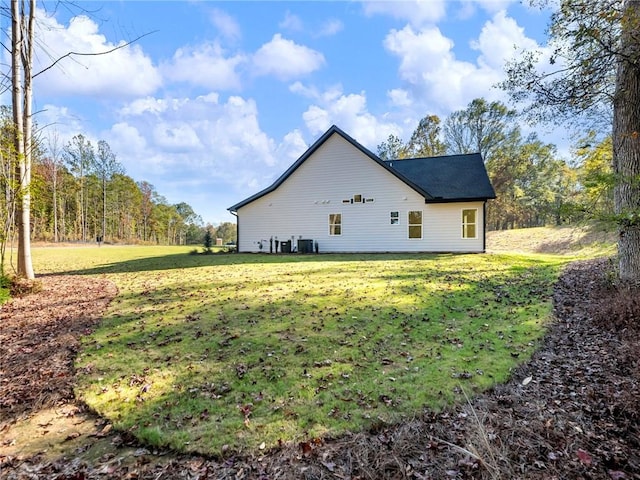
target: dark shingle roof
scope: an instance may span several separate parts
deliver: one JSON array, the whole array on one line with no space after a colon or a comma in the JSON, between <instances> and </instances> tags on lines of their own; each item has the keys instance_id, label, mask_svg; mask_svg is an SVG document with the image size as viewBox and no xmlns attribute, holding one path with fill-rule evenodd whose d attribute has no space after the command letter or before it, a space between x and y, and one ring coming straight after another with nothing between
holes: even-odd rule
<instances>
[{"instance_id":1,"label":"dark shingle roof","mask_svg":"<svg viewBox=\"0 0 640 480\"><path fill-rule=\"evenodd\" d=\"M426 198L427 202L433 202L465 200L482 200L496 198L495 193L489 179L482 157L479 153L386 161L386 164L428 193L431 198Z\"/></svg>"},{"instance_id":2,"label":"dark shingle roof","mask_svg":"<svg viewBox=\"0 0 640 480\"><path fill-rule=\"evenodd\" d=\"M336 126L333 125L269 187L228 208L232 212L275 190L334 133L341 136L364 154L425 197L425 201L429 203L449 202L460 200L486 200L495 196L480 154L476 154L383 161Z\"/></svg>"}]
</instances>

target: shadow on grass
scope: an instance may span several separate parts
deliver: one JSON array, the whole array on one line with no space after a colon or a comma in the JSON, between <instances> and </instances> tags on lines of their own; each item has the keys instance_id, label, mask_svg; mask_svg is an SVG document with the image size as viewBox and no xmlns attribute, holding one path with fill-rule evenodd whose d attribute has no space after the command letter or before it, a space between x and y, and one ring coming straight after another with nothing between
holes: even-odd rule
<instances>
[{"instance_id":1,"label":"shadow on grass","mask_svg":"<svg viewBox=\"0 0 640 480\"><path fill-rule=\"evenodd\" d=\"M181 253L142 258L108 263L89 268L54 272L57 275L87 275L140 272L218 266L258 264L276 264L299 263L328 262L383 261L410 259L434 259L450 257L455 254L396 253L366 254L273 254L231 253L208 255L191 255Z\"/></svg>"}]
</instances>

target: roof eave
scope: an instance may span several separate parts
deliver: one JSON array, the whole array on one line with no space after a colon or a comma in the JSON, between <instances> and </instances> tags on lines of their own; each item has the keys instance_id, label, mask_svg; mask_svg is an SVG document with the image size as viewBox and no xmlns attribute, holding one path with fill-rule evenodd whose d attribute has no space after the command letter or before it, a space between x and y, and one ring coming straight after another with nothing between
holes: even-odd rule
<instances>
[{"instance_id":1,"label":"roof eave","mask_svg":"<svg viewBox=\"0 0 640 480\"><path fill-rule=\"evenodd\" d=\"M469 202L484 201L497 198L495 196L484 196L480 197L470 197L450 198L436 197L429 199L425 198L425 204L450 203L456 203Z\"/></svg>"}]
</instances>

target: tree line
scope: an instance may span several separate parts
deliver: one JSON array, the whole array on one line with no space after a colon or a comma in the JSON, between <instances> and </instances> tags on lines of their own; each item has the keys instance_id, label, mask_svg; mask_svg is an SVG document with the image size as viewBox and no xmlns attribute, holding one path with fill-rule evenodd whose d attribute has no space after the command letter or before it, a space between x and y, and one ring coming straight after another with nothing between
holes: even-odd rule
<instances>
[{"instance_id":1,"label":"tree line","mask_svg":"<svg viewBox=\"0 0 640 480\"><path fill-rule=\"evenodd\" d=\"M207 231L225 243L235 241L235 224L226 222L216 226L204 224L201 217L185 202L170 204L148 181L136 181L129 176L108 143L102 139L95 145L82 134L77 134L63 146L56 133L52 132L47 137L33 143L30 194L31 239L38 241L65 242L100 242L174 244L201 244ZM20 181L16 167L16 156L13 150L13 123L9 107L0 107L0 208L2 256L15 235L16 208L21 198Z\"/></svg>"},{"instance_id":2,"label":"tree line","mask_svg":"<svg viewBox=\"0 0 640 480\"><path fill-rule=\"evenodd\" d=\"M613 212L613 186L611 180L612 145L610 135L599 138L595 131L588 131L576 143L569 159L561 158L555 145L541 141L536 134L524 135L517 121L518 113L499 102L491 102L478 98L469 103L466 109L453 112L443 122L437 115L427 115L421 120L407 142L392 134L376 148L378 155L385 160L474 153L481 152L497 197L487 203L487 227L492 230L499 230L571 223L598 216L603 218Z\"/></svg>"}]
</instances>

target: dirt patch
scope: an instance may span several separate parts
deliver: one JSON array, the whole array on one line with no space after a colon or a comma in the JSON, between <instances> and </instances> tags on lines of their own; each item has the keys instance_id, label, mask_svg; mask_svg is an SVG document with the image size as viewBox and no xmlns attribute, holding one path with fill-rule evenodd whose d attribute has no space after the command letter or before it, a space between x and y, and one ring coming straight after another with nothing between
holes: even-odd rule
<instances>
[{"instance_id":1,"label":"dirt patch","mask_svg":"<svg viewBox=\"0 0 640 480\"><path fill-rule=\"evenodd\" d=\"M538 351L530 361L513 371L512 379L462 406L436 413L428 411L399 425L380 424L367 432L347 435L334 439L314 439L243 458L230 452L221 459L153 451L109 430L109 424L80 412L90 427L74 439L62 438L62 445L83 438L65 453L25 455L0 446L3 479L47 478L73 480L116 478L141 479L347 479L442 479L487 478L558 479L573 478L618 480L640 478L640 385L640 327L622 317L637 315L635 303L624 299L640 295L637 290L624 291L607 283L609 263L601 260L576 263L567 268L554 290L555 321ZM51 393L30 393L31 407L23 407L19 416L31 418L39 429L48 422L41 410L41 398L57 398ZM28 376L42 377L36 365L45 366L41 361L24 370L22 385L36 385ZM2 325L3 344L22 338L25 325L8 333ZM28 327L36 332L29 338L47 337L36 333L40 325L51 337L57 336L46 321L37 321ZM66 382L57 399L72 402ZM20 421L14 420L1 434L6 439ZM65 305L64 297L55 302L45 296L45 303ZM609 322L603 320L607 315L621 317ZM30 309L38 312L35 295ZM11 365L2 374L12 377ZM19 408L11 402L9 413ZM66 350L71 360L74 348ZM616 307L610 308L614 298Z\"/></svg>"}]
</instances>

